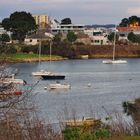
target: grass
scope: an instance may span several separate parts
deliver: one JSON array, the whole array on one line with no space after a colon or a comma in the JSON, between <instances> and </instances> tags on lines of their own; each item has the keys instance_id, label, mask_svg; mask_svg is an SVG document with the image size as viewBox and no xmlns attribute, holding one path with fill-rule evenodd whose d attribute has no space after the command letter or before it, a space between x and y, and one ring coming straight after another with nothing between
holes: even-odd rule
<instances>
[{"instance_id":1,"label":"grass","mask_svg":"<svg viewBox=\"0 0 140 140\"><path fill-rule=\"evenodd\" d=\"M12 62L10 63L15 62L35 62L39 60L39 58L38 54L33 54L21 53L18 53L14 54L4 54L0 55L0 61L10 62L8 63ZM50 60L50 56L48 55L41 55L40 60L43 61L49 61ZM66 59L60 56L53 56L52 54L51 60L53 61L57 60L61 60Z\"/></svg>"}]
</instances>

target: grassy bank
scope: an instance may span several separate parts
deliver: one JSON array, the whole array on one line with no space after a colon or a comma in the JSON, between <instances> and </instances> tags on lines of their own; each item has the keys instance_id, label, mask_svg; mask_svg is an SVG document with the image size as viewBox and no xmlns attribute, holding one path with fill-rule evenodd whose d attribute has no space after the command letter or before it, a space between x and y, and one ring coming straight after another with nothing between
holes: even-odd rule
<instances>
[{"instance_id":1,"label":"grassy bank","mask_svg":"<svg viewBox=\"0 0 140 140\"><path fill-rule=\"evenodd\" d=\"M4 54L0 55L0 61L3 62L13 63L20 62L36 62L40 59L39 58L38 54L34 54L22 53L17 53L15 54ZM52 55L51 59L52 61L63 60L67 58L65 58L60 56L56 56ZM50 60L50 56L48 55L41 55L40 60L43 61L48 61Z\"/></svg>"}]
</instances>

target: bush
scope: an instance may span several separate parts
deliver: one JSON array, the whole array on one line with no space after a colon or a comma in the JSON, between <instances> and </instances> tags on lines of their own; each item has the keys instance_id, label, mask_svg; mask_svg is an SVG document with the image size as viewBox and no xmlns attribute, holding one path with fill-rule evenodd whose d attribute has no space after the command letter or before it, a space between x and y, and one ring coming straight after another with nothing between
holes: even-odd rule
<instances>
[{"instance_id":1,"label":"bush","mask_svg":"<svg viewBox=\"0 0 140 140\"><path fill-rule=\"evenodd\" d=\"M17 52L17 51L15 47L11 45L1 45L0 48L0 53L4 53L7 54L5 53L12 54Z\"/></svg>"},{"instance_id":2,"label":"bush","mask_svg":"<svg viewBox=\"0 0 140 140\"><path fill-rule=\"evenodd\" d=\"M86 126L83 126L79 127L66 127L64 131L63 132L64 140L100 140L104 138L108 138L110 137L110 133L109 130L101 128L99 129L95 129L97 130L93 131L92 128Z\"/></svg>"},{"instance_id":3,"label":"bush","mask_svg":"<svg viewBox=\"0 0 140 140\"><path fill-rule=\"evenodd\" d=\"M38 45L34 46L22 46L21 48L21 52L25 53L29 53L32 52L36 54L38 53Z\"/></svg>"}]
</instances>

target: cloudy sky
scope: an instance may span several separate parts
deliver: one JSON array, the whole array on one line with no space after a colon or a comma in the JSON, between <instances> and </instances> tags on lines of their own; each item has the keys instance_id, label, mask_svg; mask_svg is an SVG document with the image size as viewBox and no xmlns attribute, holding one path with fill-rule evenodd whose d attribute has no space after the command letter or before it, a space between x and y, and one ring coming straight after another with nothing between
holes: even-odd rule
<instances>
[{"instance_id":1,"label":"cloudy sky","mask_svg":"<svg viewBox=\"0 0 140 140\"><path fill-rule=\"evenodd\" d=\"M57 19L60 20L66 17L70 17L72 19L73 23L92 24L104 24L113 23L118 24L122 18L132 16L130 15L135 15L140 16L140 0L0 0L0 21L4 18L9 16L12 12L17 11L25 11L33 13L31 14L35 14L39 13L40 14L45 13L52 17Z\"/></svg>"}]
</instances>

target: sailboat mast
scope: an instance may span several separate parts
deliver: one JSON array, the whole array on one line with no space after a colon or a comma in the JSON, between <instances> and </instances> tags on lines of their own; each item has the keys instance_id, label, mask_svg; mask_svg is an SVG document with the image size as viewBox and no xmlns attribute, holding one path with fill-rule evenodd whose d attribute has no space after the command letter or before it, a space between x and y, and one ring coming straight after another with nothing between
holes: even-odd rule
<instances>
[{"instance_id":1,"label":"sailboat mast","mask_svg":"<svg viewBox=\"0 0 140 140\"><path fill-rule=\"evenodd\" d=\"M115 59L115 52L116 40L116 25L115 27L114 37L113 50L113 62Z\"/></svg>"},{"instance_id":2,"label":"sailboat mast","mask_svg":"<svg viewBox=\"0 0 140 140\"><path fill-rule=\"evenodd\" d=\"M40 64L41 52L41 38L39 41L39 66Z\"/></svg>"},{"instance_id":3,"label":"sailboat mast","mask_svg":"<svg viewBox=\"0 0 140 140\"><path fill-rule=\"evenodd\" d=\"M51 60L52 48L52 42L50 40L50 62L51 64Z\"/></svg>"}]
</instances>

